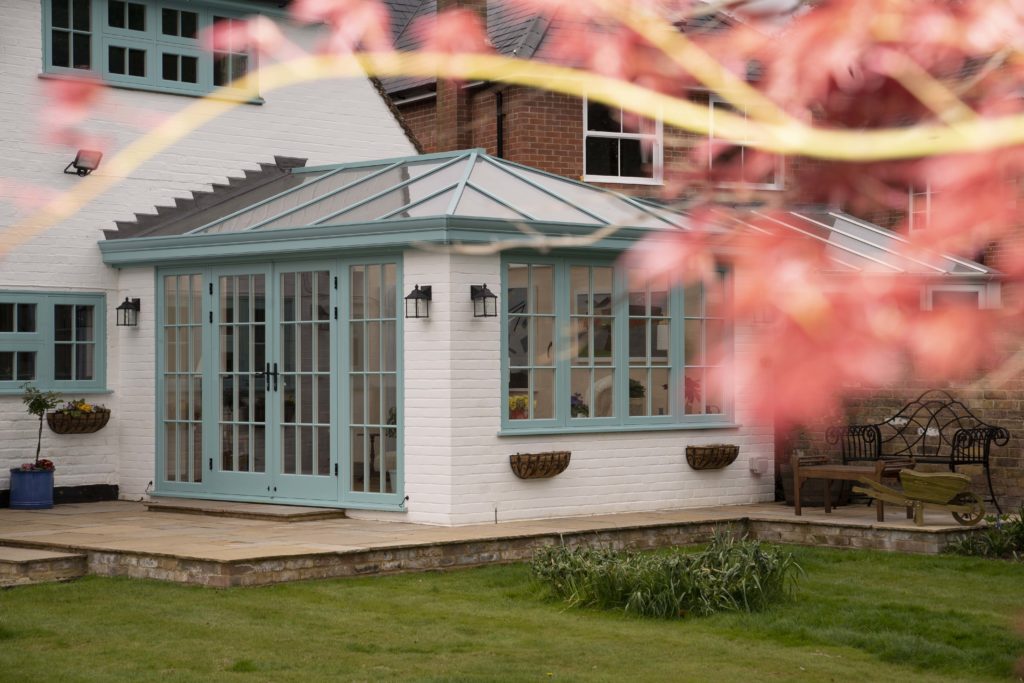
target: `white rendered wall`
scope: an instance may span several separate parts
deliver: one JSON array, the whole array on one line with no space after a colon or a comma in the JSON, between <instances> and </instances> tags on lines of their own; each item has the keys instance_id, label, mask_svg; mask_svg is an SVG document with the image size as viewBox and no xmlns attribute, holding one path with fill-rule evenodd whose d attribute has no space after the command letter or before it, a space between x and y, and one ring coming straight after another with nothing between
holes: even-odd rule
<instances>
[{"instance_id":1,"label":"white rendered wall","mask_svg":"<svg viewBox=\"0 0 1024 683\"><path fill-rule=\"evenodd\" d=\"M59 436L44 428L44 449L57 463L56 485L120 484L122 497L140 498L154 475L154 277L152 269L131 269L120 274L102 263L97 243L103 229L113 229L115 220L132 220L134 213L151 213L156 205L173 205L173 200L258 167L258 162L272 162L274 154L308 158L311 165L415 154L415 150L374 88L365 78L303 84L264 94L265 104L239 106L148 161L112 189L67 220L11 249L9 227L40 201L24 202L34 188L59 193L91 181L62 173L76 149L47 142L47 111L43 88L50 80L40 78L42 59L40 0L10 0L4 2L0 33L0 144L5 162L0 174L0 290L105 292L107 296L108 395L88 397L113 408L110 425L93 435ZM106 162L154 123L197 101L193 97L108 88L104 93L97 113L80 128L105 141ZM34 456L35 428L17 396L0 396L0 489L8 488L8 469ZM115 328L112 310L127 295L143 299L139 328L130 330ZM288 26L285 33L297 44L312 46L317 38L312 30ZM104 165L93 176L104 176Z\"/></svg>"},{"instance_id":2,"label":"white rendered wall","mask_svg":"<svg viewBox=\"0 0 1024 683\"><path fill-rule=\"evenodd\" d=\"M500 258L407 251L404 260L404 292L418 283L434 286L430 320L405 320L405 492L409 497L406 519L414 523L471 524L507 520L750 503L774 499L774 472L756 475L748 471L751 458L774 458L772 425L757 422L750 413L748 393L737 387L735 420L742 426L730 429L616 432L542 436L498 436L502 406L500 363L501 343L499 318L473 318L468 287L486 282L494 291L500 291ZM509 454L540 451L571 450L571 464L565 472L551 479L520 480L510 471ZM740 456L734 464L722 470L694 471L685 462L685 445L723 443L740 444ZM738 365L752 361L752 326L740 324L734 332ZM351 516L394 518L377 513L350 511Z\"/></svg>"}]
</instances>

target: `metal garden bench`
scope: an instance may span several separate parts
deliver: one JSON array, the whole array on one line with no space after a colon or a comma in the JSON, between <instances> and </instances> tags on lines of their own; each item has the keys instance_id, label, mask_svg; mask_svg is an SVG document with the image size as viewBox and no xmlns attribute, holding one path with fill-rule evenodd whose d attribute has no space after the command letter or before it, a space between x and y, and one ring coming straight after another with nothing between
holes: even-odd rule
<instances>
[{"instance_id":1,"label":"metal garden bench","mask_svg":"<svg viewBox=\"0 0 1024 683\"><path fill-rule=\"evenodd\" d=\"M991 499L998 512L1003 513L994 493L990 471L990 452L992 444L1003 446L1009 442L1008 429L982 422L961 402L943 390L932 390L926 392L899 410L896 414L882 422L874 424L857 424L829 428L826 433L828 444L839 445L843 464L892 458L909 458L915 463L946 464L952 472L960 465L979 465L983 467Z\"/></svg>"}]
</instances>

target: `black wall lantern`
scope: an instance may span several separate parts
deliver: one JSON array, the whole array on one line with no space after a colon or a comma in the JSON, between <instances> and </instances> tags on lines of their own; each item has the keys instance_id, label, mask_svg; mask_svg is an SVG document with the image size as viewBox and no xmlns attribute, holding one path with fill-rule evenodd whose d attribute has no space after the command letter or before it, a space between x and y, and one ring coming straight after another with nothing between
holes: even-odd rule
<instances>
[{"instance_id":1,"label":"black wall lantern","mask_svg":"<svg viewBox=\"0 0 1024 683\"><path fill-rule=\"evenodd\" d=\"M133 327L138 325L138 316L141 306L139 298L130 299L126 297L123 303L116 308L117 316L117 326Z\"/></svg>"},{"instance_id":2,"label":"black wall lantern","mask_svg":"<svg viewBox=\"0 0 1024 683\"><path fill-rule=\"evenodd\" d=\"M64 169L64 173L69 174L76 174L81 177L87 176L98 167L103 156L103 152L92 150L78 150L75 159ZM68 170L73 168L75 170Z\"/></svg>"},{"instance_id":3,"label":"black wall lantern","mask_svg":"<svg viewBox=\"0 0 1024 683\"><path fill-rule=\"evenodd\" d=\"M471 285L471 300L473 301L474 317L497 317L497 312L496 304L498 298L488 289L486 284L481 285Z\"/></svg>"},{"instance_id":4,"label":"black wall lantern","mask_svg":"<svg viewBox=\"0 0 1024 683\"><path fill-rule=\"evenodd\" d=\"M429 318L429 308L432 297L432 286L420 286L417 284L412 291L405 298L405 318Z\"/></svg>"}]
</instances>

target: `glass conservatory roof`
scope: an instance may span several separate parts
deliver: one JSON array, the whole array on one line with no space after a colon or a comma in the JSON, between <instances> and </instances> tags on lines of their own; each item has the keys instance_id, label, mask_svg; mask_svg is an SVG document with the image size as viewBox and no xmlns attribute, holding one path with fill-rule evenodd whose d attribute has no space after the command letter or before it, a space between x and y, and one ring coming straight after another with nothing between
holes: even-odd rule
<instances>
[{"instance_id":1,"label":"glass conservatory roof","mask_svg":"<svg viewBox=\"0 0 1024 683\"><path fill-rule=\"evenodd\" d=\"M826 252L837 272L876 272L885 274L954 275L984 275L994 273L992 269L974 261L934 252L908 253L906 238L895 232L841 212L824 209L810 209L773 214L751 211L748 220L729 215L725 221L734 221L749 229L767 233L775 229L794 232L824 244Z\"/></svg>"},{"instance_id":2,"label":"glass conservatory roof","mask_svg":"<svg viewBox=\"0 0 1024 683\"><path fill-rule=\"evenodd\" d=\"M567 223L596 226L615 225L639 228L671 228L683 225L683 215L621 195L487 155L480 149L398 159L293 169L301 184L190 231L192 235L329 226L430 217L454 216L510 220L534 223Z\"/></svg>"}]
</instances>

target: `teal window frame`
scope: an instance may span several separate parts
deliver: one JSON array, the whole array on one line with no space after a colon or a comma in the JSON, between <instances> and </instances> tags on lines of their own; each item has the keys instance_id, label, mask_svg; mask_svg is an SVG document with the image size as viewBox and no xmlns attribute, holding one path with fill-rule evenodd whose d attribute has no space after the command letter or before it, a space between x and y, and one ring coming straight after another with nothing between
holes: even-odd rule
<instances>
[{"instance_id":1,"label":"teal window frame","mask_svg":"<svg viewBox=\"0 0 1024 683\"><path fill-rule=\"evenodd\" d=\"M43 73L48 75L80 77L86 75L99 78L112 86L194 96L204 96L219 89L214 84L215 54L203 47L201 37L213 24L215 17L235 20L253 16L230 3L206 2L161 2L157 0L137 0L133 3L145 5L145 31L108 27L108 0L90 0L90 26L88 31L77 31L90 34L90 68L55 66L53 58L53 4L63 0L42 0ZM145 76L111 73L109 51L112 46L145 50ZM196 13L198 17L198 30L195 39L180 36L164 35L162 31L162 14L163 9ZM180 80L180 56L197 58L197 83L192 83ZM164 80L163 75L163 57L165 53L179 56L178 80ZM248 74L257 70L256 54L250 50L242 52L246 55ZM249 97L238 91L241 97Z\"/></svg>"},{"instance_id":2,"label":"teal window frame","mask_svg":"<svg viewBox=\"0 0 1024 683\"><path fill-rule=\"evenodd\" d=\"M107 392L106 381L106 296L102 294L76 293L44 293L17 291L0 291L0 303L31 304L36 305L36 329L32 332L0 332L0 352L32 352L36 354L34 379L0 380L0 395L21 394L26 381L41 390L82 393L103 393ZM75 343L57 341L54 318L55 307L59 305L84 305L94 307L93 322L94 330L92 343L94 350L93 365L94 369L93 378L89 380L59 380L55 378L55 363L56 347L58 343Z\"/></svg>"},{"instance_id":3,"label":"teal window frame","mask_svg":"<svg viewBox=\"0 0 1024 683\"><path fill-rule=\"evenodd\" d=\"M501 434L630 431L669 429L734 427L734 392L730 383L726 384L723 411L715 414L686 414L682 393L685 353L685 319L697 314L687 315L683 286L672 286L668 304L670 324L668 359L669 363L670 409L666 415L629 415L629 379L631 366L629 352L629 285L628 270L618 265L613 258L519 256L514 253L503 255L501 266L502 277L500 326L501 342ZM509 352L509 267L513 265L548 265L554 269L555 348L554 417L550 419L510 419L508 403L511 375ZM570 309L570 274L572 266L613 267L613 364L614 372L613 415L609 417L571 417L570 412L572 353L571 324L573 316ZM723 329L724 345L731 357L734 353L732 326L726 322ZM729 271L721 270L727 306L731 297L731 277Z\"/></svg>"}]
</instances>

